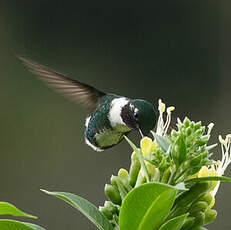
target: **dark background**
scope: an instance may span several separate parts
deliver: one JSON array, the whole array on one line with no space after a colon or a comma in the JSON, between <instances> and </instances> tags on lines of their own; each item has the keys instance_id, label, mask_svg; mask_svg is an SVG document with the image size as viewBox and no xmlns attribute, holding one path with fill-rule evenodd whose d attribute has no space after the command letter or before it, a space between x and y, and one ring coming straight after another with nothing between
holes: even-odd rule
<instances>
[{"instance_id":1,"label":"dark background","mask_svg":"<svg viewBox=\"0 0 231 230\"><path fill-rule=\"evenodd\" d=\"M211 143L217 141L217 135L231 133L230 107L231 61L231 5L230 1L154 1L146 3L108 1L104 2L57 1L39 0L35 1L27 0L0 2L0 96L1 100L0 125L0 177L1 183L0 200L12 202L20 208L40 217L35 222L49 229L96 229L85 217L60 201L46 195L39 191L40 188L59 191L68 191L83 196L98 206L104 202L104 184L109 181L110 175L116 173L120 167L128 168L131 150L125 142L102 153L97 153L85 145L83 138L85 111L81 106L74 104L48 88L25 69L14 55L20 55L30 58L92 85L102 90L131 97L144 98L156 104L159 97L169 105L176 105L176 115L182 118L186 115L195 120L202 120L205 125L214 122L215 126ZM222 184L216 198L217 220L208 228L227 230L231 227L230 220L231 202L230 198L231 184ZM215 149L215 158L220 159L220 147ZM231 176L229 168L225 174Z\"/></svg>"}]
</instances>

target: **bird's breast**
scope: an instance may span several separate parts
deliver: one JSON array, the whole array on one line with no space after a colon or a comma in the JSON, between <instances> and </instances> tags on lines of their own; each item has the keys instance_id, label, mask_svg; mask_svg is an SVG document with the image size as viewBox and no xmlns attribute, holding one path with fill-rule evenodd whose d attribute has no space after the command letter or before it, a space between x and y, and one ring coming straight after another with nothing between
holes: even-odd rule
<instances>
[{"instance_id":1,"label":"bird's breast","mask_svg":"<svg viewBox=\"0 0 231 230\"><path fill-rule=\"evenodd\" d=\"M123 133L115 131L116 130L110 129L106 129L101 131L100 132L95 134L95 139L98 147L103 149L115 145L120 142L123 137Z\"/></svg>"}]
</instances>

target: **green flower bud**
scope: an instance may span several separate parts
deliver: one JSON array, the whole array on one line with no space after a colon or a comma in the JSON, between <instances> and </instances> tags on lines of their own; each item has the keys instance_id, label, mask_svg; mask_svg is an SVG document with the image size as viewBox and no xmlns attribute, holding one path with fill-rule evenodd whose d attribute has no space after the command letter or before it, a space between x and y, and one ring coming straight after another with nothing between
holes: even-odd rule
<instances>
[{"instance_id":1,"label":"green flower bud","mask_svg":"<svg viewBox=\"0 0 231 230\"><path fill-rule=\"evenodd\" d=\"M148 173L150 179L154 174L156 170L155 171L156 167L154 165L149 162L145 162L145 163Z\"/></svg>"},{"instance_id":2,"label":"green flower bud","mask_svg":"<svg viewBox=\"0 0 231 230\"><path fill-rule=\"evenodd\" d=\"M167 165L166 158L163 158L159 165L159 167L158 167L160 171L164 171L165 170Z\"/></svg>"},{"instance_id":3,"label":"green flower bud","mask_svg":"<svg viewBox=\"0 0 231 230\"><path fill-rule=\"evenodd\" d=\"M190 207L189 213L190 211L190 216L194 216L196 215L195 213L201 212L205 212L208 206L207 202L201 201L199 201L195 203Z\"/></svg>"},{"instance_id":4,"label":"green flower bud","mask_svg":"<svg viewBox=\"0 0 231 230\"><path fill-rule=\"evenodd\" d=\"M187 230L191 228L193 226L195 218L193 217L187 217L181 229L182 230Z\"/></svg>"},{"instance_id":5,"label":"green flower bud","mask_svg":"<svg viewBox=\"0 0 231 230\"><path fill-rule=\"evenodd\" d=\"M208 224L212 222L216 219L217 215L217 211L212 209L211 209L205 212L205 214L204 225Z\"/></svg>"},{"instance_id":6,"label":"green flower bud","mask_svg":"<svg viewBox=\"0 0 231 230\"><path fill-rule=\"evenodd\" d=\"M105 201L104 206L109 210L113 213L111 214L119 214L119 208L111 202L109 201Z\"/></svg>"},{"instance_id":7,"label":"green flower bud","mask_svg":"<svg viewBox=\"0 0 231 230\"><path fill-rule=\"evenodd\" d=\"M205 127L204 126L202 127L201 128L196 130L195 134L199 136L203 134L205 130Z\"/></svg>"},{"instance_id":8,"label":"green flower bud","mask_svg":"<svg viewBox=\"0 0 231 230\"><path fill-rule=\"evenodd\" d=\"M167 183L171 174L171 172L170 167L164 171L161 181L163 183Z\"/></svg>"},{"instance_id":9,"label":"green flower bud","mask_svg":"<svg viewBox=\"0 0 231 230\"><path fill-rule=\"evenodd\" d=\"M203 225L205 218L205 214L202 212L198 212L195 217L195 219L193 227L190 229L193 230L197 228L195 227L199 227Z\"/></svg>"},{"instance_id":10,"label":"green flower bud","mask_svg":"<svg viewBox=\"0 0 231 230\"><path fill-rule=\"evenodd\" d=\"M202 196L208 191L210 187L210 183L208 182L202 182L204 183L199 183L195 184L191 187L189 191L183 193L180 197L176 199L176 204L182 207L186 206L190 206L191 204L197 200Z\"/></svg>"},{"instance_id":11,"label":"green flower bud","mask_svg":"<svg viewBox=\"0 0 231 230\"><path fill-rule=\"evenodd\" d=\"M159 182L160 178L160 174L159 169L155 167L155 171L154 171L152 176L151 174L151 181L155 182Z\"/></svg>"},{"instance_id":12,"label":"green flower bud","mask_svg":"<svg viewBox=\"0 0 231 230\"><path fill-rule=\"evenodd\" d=\"M207 205L210 205L213 199L213 197L209 191L208 193L207 193L198 200L203 201L207 203Z\"/></svg>"},{"instance_id":13,"label":"green flower bud","mask_svg":"<svg viewBox=\"0 0 231 230\"><path fill-rule=\"evenodd\" d=\"M171 136L176 138L178 136L178 132L176 130L172 130L171 132Z\"/></svg>"},{"instance_id":14,"label":"green flower bud","mask_svg":"<svg viewBox=\"0 0 231 230\"><path fill-rule=\"evenodd\" d=\"M188 206L183 206L175 205L170 214L168 218L169 219L171 219L184 214L187 213L188 209Z\"/></svg>"},{"instance_id":15,"label":"green flower bud","mask_svg":"<svg viewBox=\"0 0 231 230\"><path fill-rule=\"evenodd\" d=\"M189 171L189 175L193 175L197 173L198 173L201 168L201 166L197 166L199 167L195 167L190 170Z\"/></svg>"},{"instance_id":16,"label":"green flower bud","mask_svg":"<svg viewBox=\"0 0 231 230\"><path fill-rule=\"evenodd\" d=\"M109 184L106 184L105 187L105 193L109 200L110 200L115 204L116 204L120 205L122 200L119 192L117 188L117 187L114 186Z\"/></svg>"},{"instance_id":17,"label":"green flower bud","mask_svg":"<svg viewBox=\"0 0 231 230\"><path fill-rule=\"evenodd\" d=\"M113 175L112 175L110 179L111 185L118 187L117 186L116 179L117 177Z\"/></svg>"},{"instance_id":18,"label":"green flower bud","mask_svg":"<svg viewBox=\"0 0 231 230\"><path fill-rule=\"evenodd\" d=\"M192 131L193 130L189 127L187 128L186 129L186 135L189 136L191 135Z\"/></svg>"},{"instance_id":19,"label":"green flower bud","mask_svg":"<svg viewBox=\"0 0 231 230\"><path fill-rule=\"evenodd\" d=\"M127 189L126 187L123 183L123 182L120 177L116 176L113 176L112 174L111 179L111 183L114 187L115 185L119 191L121 198L124 199L124 198L127 194L129 191L128 187Z\"/></svg>"},{"instance_id":20,"label":"green flower bud","mask_svg":"<svg viewBox=\"0 0 231 230\"><path fill-rule=\"evenodd\" d=\"M197 156L190 160L190 167L193 167L198 165L198 163L199 165L203 157L203 154L201 154Z\"/></svg>"},{"instance_id":21,"label":"green flower bud","mask_svg":"<svg viewBox=\"0 0 231 230\"><path fill-rule=\"evenodd\" d=\"M122 168L122 169L119 170L118 175L122 181L127 190L129 191L133 188L130 186L129 175L128 173L127 170Z\"/></svg>"},{"instance_id":22,"label":"green flower bud","mask_svg":"<svg viewBox=\"0 0 231 230\"><path fill-rule=\"evenodd\" d=\"M201 121L198 122L194 124L196 125L194 126L195 130L197 130L201 128Z\"/></svg>"},{"instance_id":23,"label":"green flower bud","mask_svg":"<svg viewBox=\"0 0 231 230\"><path fill-rule=\"evenodd\" d=\"M190 119L189 121L188 117L185 117L184 121L183 122L185 127L189 127L190 123Z\"/></svg>"},{"instance_id":24,"label":"green flower bud","mask_svg":"<svg viewBox=\"0 0 231 230\"><path fill-rule=\"evenodd\" d=\"M189 126L193 129L194 129L195 124L196 123L192 121Z\"/></svg>"},{"instance_id":25,"label":"green flower bud","mask_svg":"<svg viewBox=\"0 0 231 230\"><path fill-rule=\"evenodd\" d=\"M112 212L106 207L104 207L100 206L99 209L99 210L108 220L112 220L113 216Z\"/></svg>"},{"instance_id":26,"label":"green flower bud","mask_svg":"<svg viewBox=\"0 0 231 230\"><path fill-rule=\"evenodd\" d=\"M208 141L209 140L208 136L204 136L204 137L200 139L195 142L195 145L200 146L201 146L205 145Z\"/></svg>"},{"instance_id":27,"label":"green flower bud","mask_svg":"<svg viewBox=\"0 0 231 230\"><path fill-rule=\"evenodd\" d=\"M140 185L145 183L146 182L146 178L144 174L142 168L139 172L136 182L135 187L139 186Z\"/></svg>"},{"instance_id":28,"label":"green flower bud","mask_svg":"<svg viewBox=\"0 0 231 230\"><path fill-rule=\"evenodd\" d=\"M202 134L202 129L199 129L195 131L195 133L198 137L199 136Z\"/></svg>"},{"instance_id":29,"label":"green flower bud","mask_svg":"<svg viewBox=\"0 0 231 230\"><path fill-rule=\"evenodd\" d=\"M185 160L186 159L187 149L185 144L185 140L183 139L185 139L181 134L177 139L172 147L171 151L171 155L173 159L174 163L175 161L176 167L177 167L182 164Z\"/></svg>"},{"instance_id":30,"label":"green flower bud","mask_svg":"<svg viewBox=\"0 0 231 230\"><path fill-rule=\"evenodd\" d=\"M135 152L134 151L131 157L131 164L129 173L130 177L130 184L133 188L135 186L136 182L141 166L138 158Z\"/></svg>"}]
</instances>

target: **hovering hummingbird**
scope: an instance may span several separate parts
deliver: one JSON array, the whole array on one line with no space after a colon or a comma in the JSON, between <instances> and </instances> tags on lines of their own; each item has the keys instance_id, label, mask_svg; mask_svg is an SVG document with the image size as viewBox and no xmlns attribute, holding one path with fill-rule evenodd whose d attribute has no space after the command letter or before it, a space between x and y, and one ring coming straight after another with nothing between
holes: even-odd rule
<instances>
[{"instance_id":1,"label":"hovering hummingbird","mask_svg":"<svg viewBox=\"0 0 231 230\"><path fill-rule=\"evenodd\" d=\"M153 105L148 101L140 99L132 99L125 97L100 91L93 87L79 81L70 78L47 67L21 57L18 57L30 71L35 74L50 87L55 89L65 95L70 99L83 105L87 108L89 113L86 119L84 135L86 143L96 151L102 151L119 143L123 139L123 135L127 135L132 130L136 130L140 132L142 136L147 135L154 127L156 123L156 113Z\"/></svg>"}]
</instances>

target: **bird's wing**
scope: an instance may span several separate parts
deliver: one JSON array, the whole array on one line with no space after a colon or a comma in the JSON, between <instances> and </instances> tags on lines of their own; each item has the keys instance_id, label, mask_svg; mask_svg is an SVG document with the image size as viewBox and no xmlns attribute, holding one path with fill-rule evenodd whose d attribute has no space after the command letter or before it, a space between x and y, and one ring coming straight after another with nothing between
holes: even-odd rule
<instances>
[{"instance_id":1,"label":"bird's wing","mask_svg":"<svg viewBox=\"0 0 231 230\"><path fill-rule=\"evenodd\" d=\"M39 64L33 61L20 57L19 58L23 63L31 72L35 74L50 87L55 89L60 92L66 96L70 99L79 103L85 106L89 111L90 112L94 111L98 105L99 101L100 98L106 94L86 84L76 80L71 79L62 74L55 71L45 66Z\"/></svg>"}]
</instances>

